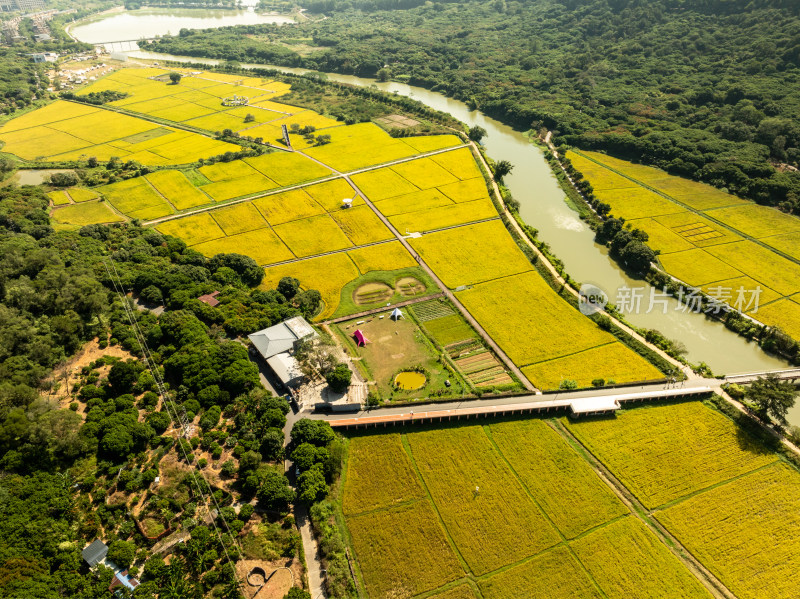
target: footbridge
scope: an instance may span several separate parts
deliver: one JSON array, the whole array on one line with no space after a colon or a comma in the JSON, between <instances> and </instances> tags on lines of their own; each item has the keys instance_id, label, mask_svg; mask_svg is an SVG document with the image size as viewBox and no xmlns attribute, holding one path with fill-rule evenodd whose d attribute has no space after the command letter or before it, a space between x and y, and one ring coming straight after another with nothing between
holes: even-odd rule
<instances>
[{"instance_id":1,"label":"footbridge","mask_svg":"<svg viewBox=\"0 0 800 599\"><path fill-rule=\"evenodd\" d=\"M152 39L141 39L129 40L118 40L99 42L93 42L92 45L96 48L103 49L108 52L121 51L133 51L141 49L138 44L144 41L152 41Z\"/></svg>"},{"instance_id":2,"label":"footbridge","mask_svg":"<svg viewBox=\"0 0 800 599\"><path fill-rule=\"evenodd\" d=\"M758 372L726 375L724 378L725 382L741 384L746 384L751 383L760 378L766 377L768 375L775 375L781 380L792 382L800 381L800 368L788 368L790 369L777 370Z\"/></svg>"}]
</instances>

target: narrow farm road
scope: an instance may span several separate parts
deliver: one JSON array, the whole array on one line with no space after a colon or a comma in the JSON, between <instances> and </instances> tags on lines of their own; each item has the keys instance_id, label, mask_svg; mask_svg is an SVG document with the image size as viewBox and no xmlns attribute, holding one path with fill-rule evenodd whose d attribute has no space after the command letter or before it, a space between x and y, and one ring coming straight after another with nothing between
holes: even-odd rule
<instances>
[{"instance_id":1,"label":"narrow farm road","mask_svg":"<svg viewBox=\"0 0 800 599\"><path fill-rule=\"evenodd\" d=\"M313 533L312 526L306 506L299 502L295 502L293 509L296 525L301 535L304 556L309 587L308 590L311 595L312 599L326 598L324 571L319 555L318 545ZM290 435L293 425L306 414L289 411L284 429L284 443L287 447L291 439ZM296 487L296 478L292 473L293 463L287 458L284 462L285 472L292 485Z\"/></svg>"}]
</instances>

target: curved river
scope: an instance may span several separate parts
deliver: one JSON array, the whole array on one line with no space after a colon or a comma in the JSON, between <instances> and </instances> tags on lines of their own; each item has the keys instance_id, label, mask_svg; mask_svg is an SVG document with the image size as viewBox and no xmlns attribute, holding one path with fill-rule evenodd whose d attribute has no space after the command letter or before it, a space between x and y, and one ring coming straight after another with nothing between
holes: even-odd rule
<instances>
[{"instance_id":1,"label":"curved river","mask_svg":"<svg viewBox=\"0 0 800 599\"><path fill-rule=\"evenodd\" d=\"M396 82L380 83L372 79L329 73L327 79L360 86L373 86L384 91L413 98L435 109L449 113L470 126L479 125L489 133L483 142L490 156L496 160L508 160L516 167L505 179L506 185L520 205L520 213L525 221L539 230L539 238L548 243L575 280L594 284L606 291L613 302L622 288L642 288L645 299L649 297L651 287L642 281L631 279L610 258L605 247L594 242L593 232L567 203L563 192L539 148L534 145L521 133L468 107L463 103L432 91ZM716 374L757 371L786 368L786 362L761 350L759 346L740 337L720 324L700 314L680 312L678 302L670 298L649 312L647 299L643 300L640 312L626 314L626 318L638 327L660 330L667 337L680 340L687 349L686 357L693 363L706 362ZM216 64L220 61L135 51L127 54L133 58ZM248 68L271 68L300 75L308 70L266 65L242 65ZM148 35L146 28L128 29L128 40ZM83 41L82 35L86 30L79 25L72 30L72 34ZM206 21L202 26L213 27L214 23ZM180 26L197 27L193 22Z\"/></svg>"}]
</instances>

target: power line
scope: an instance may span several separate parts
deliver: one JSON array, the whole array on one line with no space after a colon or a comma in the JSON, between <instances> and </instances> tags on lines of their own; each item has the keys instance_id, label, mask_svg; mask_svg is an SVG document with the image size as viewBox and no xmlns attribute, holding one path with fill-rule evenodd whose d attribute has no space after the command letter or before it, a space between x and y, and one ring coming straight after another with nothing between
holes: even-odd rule
<instances>
[{"instance_id":1,"label":"power line","mask_svg":"<svg viewBox=\"0 0 800 599\"><path fill-rule=\"evenodd\" d=\"M173 421L180 424L181 430L181 437L186 438L188 433L188 425L183 414L179 412L173 401L169 398L159 371L153 365L152 355L141 330L129 304L122 285L122 281L112 257L108 257L104 262L109 279L120 297L121 303L130 323L135 336L142 350L143 359L148 369L155 380L161 399ZM205 488L212 488L202 471L198 471L206 487L201 485L197 477L197 472L196 468L190 468L190 475L206 507L210 512L209 495L214 504L218 516L222 521L232 542L236 547L240 556L244 554L235 536L231 532L230 528L213 493L206 494ZM227 559L231 566L240 592L242 592L243 583L239 578L235 565L221 536L222 534L216 523L216 519L212 517L211 522ZM189 463L188 454L185 447L179 438L177 443L187 463ZM109 264L114 271L113 276Z\"/></svg>"}]
</instances>

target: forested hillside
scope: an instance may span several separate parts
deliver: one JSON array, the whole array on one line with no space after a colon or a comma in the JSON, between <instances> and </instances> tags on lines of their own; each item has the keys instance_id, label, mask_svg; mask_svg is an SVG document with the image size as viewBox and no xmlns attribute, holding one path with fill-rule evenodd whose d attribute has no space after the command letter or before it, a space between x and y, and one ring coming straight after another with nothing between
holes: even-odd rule
<instances>
[{"instance_id":1,"label":"forested hillside","mask_svg":"<svg viewBox=\"0 0 800 599\"><path fill-rule=\"evenodd\" d=\"M151 597L168 589L171 597L199 597L215 589L215 597L239 597L228 556L235 560L237 544L229 535L211 534L197 519L204 501L190 472L195 450L207 451L210 458L197 460L198 468L221 461L225 485L203 490L225 507L233 501L230 484L244 498L258 497L261 507L279 515L276 531L293 495L283 476L267 463L282 459L286 402L265 392L245 346L232 338L303 312L309 317L318 310L319 293L310 289L287 297L275 290L257 290L264 273L250 257L223 253L210 259L187 247L184 241L133 225L89 225L77 231L57 232L50 226L44 189L27 186L0 190L0 597L93 599L109 596L110 569L93 576L81 558L81 548L100 536L110 544L109 558L122 567L145 563L136 597ZM153 536L180 526L193 532L169 566L149 554ZM164 314L133 309L140 333L135 332L117 291L134 292L151 307L166 305ZM254 511L250 505L238 512L222 507L226 530L239 533ZM192 442L177 438L172 423L176 411L190 422L199 416ZM143 340L168 388L166 405L154 378L141 359ZM78 367L63 368L77 350L96 337L94 357ZM274 538L286 556L294 555L298 544L287 530ZM214 309L195 298L219 290L219 306Z\"/></svg>"},{"instance_id":2,"label":"forested hillside","mask_svg":"<svg viewBox=\"0 0 800 599\"><path fill-rule=\"evenodd\" d=\"M556 130L561 141L589 149L604 149L619 156L655 164L680 175L701 179L757 201L800 212L800 174L791 170L800 160L800 21L797 3L789 0L760 1L732 0L689 2L682 0L571 0L419 2L415 0L311 0L310 9L329 13L328 19L292 26L250 26L190 32L156 41L151 49L178 54L277 64L400 80L437 90L470 103L485 112L521 129L545 127Z\"/></svg>"}]
</instances>

